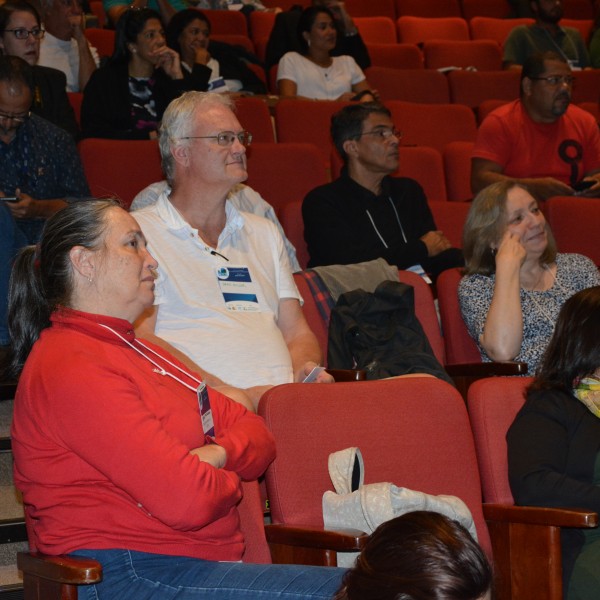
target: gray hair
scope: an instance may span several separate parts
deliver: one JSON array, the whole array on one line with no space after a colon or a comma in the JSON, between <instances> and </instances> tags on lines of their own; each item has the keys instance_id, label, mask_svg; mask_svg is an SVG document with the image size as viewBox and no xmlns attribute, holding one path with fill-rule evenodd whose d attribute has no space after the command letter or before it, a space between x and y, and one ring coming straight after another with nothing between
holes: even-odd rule
<instances>
[{"instance_id":1,"label":"gray hair","mask_svg":"<svg viewBox=\"0 0 600 600\"><path fill-rule=\"evenodd\" d=\"M164 113L159 131L159 146L163 170L170 186L173 187L175 164L172 148L184 145L189 145L189 140L180 139L191 134L194 123L194 118L196 111L209 109L216 106L224 106L234 111L235 105L229 96L205 92L189 91L171 102Z\"/></svg>"}]
</instances>

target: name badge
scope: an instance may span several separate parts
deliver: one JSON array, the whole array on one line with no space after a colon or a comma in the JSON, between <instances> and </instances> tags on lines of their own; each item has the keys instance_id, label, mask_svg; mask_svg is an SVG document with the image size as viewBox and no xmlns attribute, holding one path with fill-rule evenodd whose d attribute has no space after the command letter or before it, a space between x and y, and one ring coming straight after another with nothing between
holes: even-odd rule
<instances>
[{"instance_id":1,"label":"name badge","mask_svg":"<svg viewBox=\"0 0 600 600\"><path fill-rule=\"evenodd\" d=\"M203 431L206 436L215 437L214 423L209 398L208 391L205 383L200 383L197 389L197 395L200 414L201 416Z\"/></svg>"},{"instance_id":2,"label":"name badge","mask_svg":"<svg viewBox=\"0 0 600 600\"><path fill-rule=\"evenodd\" d=\"M216 274L220 290L223 296L226 308L230 311L251 312L261 312L254 283L252 281L250 273L248 268L243 266L222 266L216 268Z\"/></svg>"}]
</instances>

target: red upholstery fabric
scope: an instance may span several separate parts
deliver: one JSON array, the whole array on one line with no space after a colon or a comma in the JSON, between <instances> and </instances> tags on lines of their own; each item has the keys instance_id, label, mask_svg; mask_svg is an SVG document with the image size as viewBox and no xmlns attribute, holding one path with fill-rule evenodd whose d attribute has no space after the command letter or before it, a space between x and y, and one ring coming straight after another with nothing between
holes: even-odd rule
<instances>
[{"instance_id":1,"label":"red upholstery fabric","mask_svg":"<svg viewBox=\"0 0 600 600\"><path fill-rule=\"evenodd\" d=\"M430 18L424 17L402 16L397 20L398 38L400 42L419 44L429 40L439 39L450 40L469 40L469 29L466 21L460 17Z\"/></svg>"},{"instance_id":2,"label":"red upholstery fabric","mask_svg":"<svg viewBox=\"0 0 600 600\"><path fill-rule=\"evenodd\" d=\"M564 3L564 14L565 18L572 19L586 20L594 18L594 4L588 0L570 0Z\"/></svg>"},{"instance_id":3,"label":"red upholstery fabric","mask_svg":"<svg viewBox=\"0 0 600 600\"><path fill-rule=\"evenodd\" d=\"M469 23L471 38L475 40L480 39L490 39L495 41L502 46L506 38L512 29L519 25L526 25L533 24L534 20L530 18L517 18L513 19L493 18L481 16L476 16L471 19Z\"/></svg>"},{"instance_id":4,"label":"red upholstery fabric","mask_svg":"<svg viewBox=\"0 0 600 600\"><path fill-rule=\"evenodd\" d=\"M394 20L396 17L396 13L394 4L394 0L370 0L366 3L365 0L346 0L345 5L348 13L354 17L379 16L383 16L388 17Z\"/></svg>"},{"instance_id":5,"label":"red upholstery fabric","mask_svg":"<svg viewBox=\"0 0 600 600\"><path fill-rule=\"evenodd\" d=\"M502 51L496 42L489 40L471 40L467 41L441 40L431 40L424 43L423 51L425 58L425 65L427 69L440 69L448 67L457 67L464 68L473 67L480 71L493 71L502 69Z\"/></svg>"},{"instance_id":6,"label":"red upholstery fabric","mask_svg":"<svg viewBox=\"0 0 600 600\"><path fill-rule=\"evenodd\" d=\"M399 100L410 102L448 104L450 99L447 80L444 74L434 70L418 69L401 69L378 66L372 66L366 70L365 74L369 83L372 88L378 90L382 101Z\"/></svg>"},{"instance_id":7,"label":"red upholstery fabric","mask_svg":"<svg viewBox=\"0 0 600 600\"><path fill-rule=\"evenodd\" d=\"M218 33L212 34L211 32L211 38L217 41L223 42L235 46L240 46L248 52L255 54L255 49L253 41L249 38L247 33L243 34L235 33Z\"/></svg>"},{"instance_id":8,"label":"red upholstery fabric","mask_svg":"<svg viewBox=\"0 0 600 600\"><path fill-rule=\"evenodd\" d=\"M449 269L441 274L436 282L438 295L438 301L446 355L447 364L481 363L481 355L475 342L469 334L461 313L458 298L458 285L462 276L459 269Z\"/></svg>"},{"instance_id":9,"label":"red upholstery fabric","mask_svg":"<svg viewBox=\"0 0 600 600\"><path fill-rule=\"evenodd\" d=\"M319 150L313 144L295 143L252 144L248 150L248 169L249 175L247 183L258 192L278 211L287 203L295 201L301 201L307 193L316 187L328 182L327 172L323 164Z\"/></svg>"},{"instance_id":10,"label":"red upholstery fabric","mask_svg":"<svg viewBox=\"0 0 600 600\"><path fill-rule=\"evenodd\" d=\"M83 98L83 93L79 92L67 92L67 96L75 115L75 118L78 126L80 126L81 105Z\"/></svg>"},{"instance_id":11,"label":"red upholstery fabric","mask_svg":"<svg viewBox=\"0 0 600 600\"><path fill-rule=\"evenodd\" d=\"M98 20L98 28L104 28L106 24L107 20L107 16L105 11L103 5L102 1L98 0L91 0L89 3L90 11Z\"/></svg>"},{"instance_id":12,"label":"red upholstery fabric","mask_svg":"<svg viewBox=\"0 0 600 600\"><path fill-rule=\"evenodd\" d=\"M504 19L510 16L511 6L507 0L461 0L463 17L468 20L472 19L474 17L479 16Z\"/></svg>"},{"instance_id":13,"label":"red upholstery fabric","mask_svg":"<svg viewBox=\"0 0 600 600\"><path fill-rule=\"evenodd\" d=\"M208 18L211 24L211 35L218 34L232 34L248 36L248 31L246 18L244 14L238 11L218 10L202 10L201 12Z\"/></svg>"},{"instance_id":14,"label":"red upholstery fabric","mask_svg":"<svg viewBox=\"0 0 600 600\"><path fill-rule=\"evenodd\" d=\"M478 122L482 123L486 116L491 112L497 108L507 103L507 100L497 99L489 99L483 101L480 105L478 111Z\"/></svg>"},{"instance_id":15,"label":"red upholstery fabric","mask_svg":"<svg viewBox=\"0 0 600 600\"><path fill-rule=\"evenodd\" d=\"M430 146L443 153L447 143L454 141L475 141L477 130L475 117L472 110L466 106L453 104L421 104L398 101L391 101L386 103L391 112L396 127L403 132L402 144L407 146L414 145Z\"/></svg>"},{"instance_id":16,"label":"red upholstery fabric","mask_svg":"<svg viewBox=\"0 0 600 600\"><path fill-rule=\"evenodd\" d=\"M137 194L149 184L165 179L162 172L157 140L118 140L89 138L83 140L79 143L78 148L92 196L97 197L114 197L120 199L127 209Z\"/></svg>"},{"instance_id":17,"label":"red upholstery fabric","mask_svg":"<svg viewBox=\"0 0 600 600\"><path fill-rule=\"evenodd\" d=\"M429 205L433 215L437 228L442 231L450 241L453 247L462 247L462 233L465 221L470 208L470 204L466 202L431 202L430 200Z\"/></svg>"},{"instance_id":18,"label":"red upholstery fabric","mask_svg":"<svg viewBox=\"0 0 600 600\"><path fill-rule=\"evenodd\" d=\"M474 437L482 485L484 502L510 504L514 503L508 480L508 471L506 433L525 400L524 395L526 387L534 380L530 377L509 378L496 377L478 380L470 385L468 393L468 410Z\"/></svg>"},{"instance_id":19,"label":"red upholstery fabric","mask_svg":"<svg viewBox=\"0 0 600 600\"><path fill-rule=\"evenodd\" d=\"M354 22L363 40L366 44L371 43L378 43L393 44L397 42L397 37L395 24L392 18L381 16L371 16L369 17L355 17Z\"/></svg>"},{"instance_id":20,"label":"red upholstery fabric","mask_svg":"<svg viewBox=\"0 0 600 600\"><path fill-rule=\"evenodd\" d=\"M587 69L585 70L574 72L575 80L575 84L572 91L572 103L593 102L598 102L599 98L600 82L600 69Z\"/></svg>"},{"instance_id":21,"label":"red upholstery fabric","mask_svg":"<svg viewBox=\"0 0 600 600\"><path fill-rule=\"evenodd\" d=\"M243 492L243 496L242 500L238 506L240 517L240 524L241 530L244 535L246 545L244 553L242 557L243 562L254 563L271 563L271 557L265 536L264 527L263 504L260 496L258 481L242 482Z\"/></svg>"},{"instance_id":22,"label":"red upholstery fabric","mask_svg":"<svg viewBox=\"0 0 600 600\"><path fill-rule=\"evenodd\" d=\"M459 0L395 0L397 15L400 16L406 15L422 17L461 17L462 15Z\"/></svg>"},{"instance_id":23,"label":"red upholstery fabric","mask_svg":"<svg viewBox=\"0 0 600 600\"><path fill-rule=\"evenodd\" d=\"M367 45L372 67L373 66L385 67L397 69L424 69L424 64L423 56L419 47L414 44L399 43L395 44L371 43Z\"/></svg>"},{"instance_id":24,"label":"red upholstery fabric","mask_svg":"<svg viewBox=\"0 0 600 600\"><path fill-rule=\"evenodd\" d=\"M452 202L463 202L471 200L474 197L471 189L471 156L474 142L456 141L446 145L443 156L448 200Z\"/></svg>"},{"instance_id":25,"label":"red upholstery fabric","mask_svg":"<svg viewBox=\"0 0 600 600\"><path fill-rule=\"evenodd\" d=\"M492 99L513 100L519 97L520 77L520 71L513 69L508 70L486 71L473 71L459 70L448 73L448 81L452 103L464 104L472 108L477 108L485 100ZM486 44L490 41L480 40Z\"/></svg>"},{"instance_id":26,"label":"red upholstery fabric","mask_svg":"<svg viewBox=\"0 0 600 600\"><path fill-rule=\"evenodd\" d=\"M255 10L250 13L250 36L254 43L261 40L268 40L274 24L276 16L275 12L257 11Z\"/></svg>"},{"instance_id":27,"label":"red upholstery fabric","mask_svg":"<svg viewBox=\"0 0 600 600\"><path fill-rule=\"evenodd\" d=\"M275 119L278 142L300 142L311 143L317 146L322 154L323 165L329 166L332 143L330 137L330 122L331 116L350 103L337 101L321 102L294 100L281 100L275 107Z\"/></svg>"},{"instance_id":28,"label":"red upholstery fabric","mask_svg":"<svg viewBox=\"0 0 600 600\"><path fill-rule=\"evenodd\" d=\"M261 99L252 97L243 97L236 100L236 115L242 126L252 133L253 137L253 144L257 143L275 143L275 138L273 124L268 107L265 101Z\"/></svg>"},{"instance_id":29,"label":"red upholstery fabric","mask_svg":"<svg viewBox=\"0 0 600 600\"><path fill-rule=\"evenodd\" d=\"M85 35L91 45L97 49L100 58L109 57L113 54L115 42L115 30L93 28L85 29Z\"/></svg>"},{"instance_id":30,"label":"red upholstery fabric","mask_svg":"<svg viewBox=\"0 0 600 600\"><path fill-rule=\"evenodd\" d=\"M281 208L279 212L279 219L288 239L295 246L298 262L303 270L307 267L309 257L304 237L304 227L301 209L303 201L299 201L286 203Z\"/></svg>"},{"instance_id":31,"label":"red upholstery fabric","mask_svg":"<svg viewBox=\"0 0 600 600\"><path fill-rule=\"evenodd\" d=\"M598 234L600 223L600 203L598 199L594 199L567 196L550 198L545 204L545 213L555 237L560 252L570 252L579 253L589 257L600 267L600 245L598 241Z\"/></svg>"},{"instance_id":32,"label":"red upholstery fabric","mask_svg":"<svg viewBox=\"0 0 600 600\"><path fill-rule=\"evenodd\" d=\"M464 500L473 514L481 545L491 555L489 535L482 513L480 483L473 439L464 402L455 388L435 378L411 378L376 381L307 386L302 384L288 384L272 388L261 399L259 410L275 437L278 451L276 458L267 471L266 476L273 523L322 526L322 493L333 489L328 473L328 457L330 453L353 446L360 447L365 463L365 483L391 482L397 485L433 494L453 494Z\"/></svg>"}]
</instances>

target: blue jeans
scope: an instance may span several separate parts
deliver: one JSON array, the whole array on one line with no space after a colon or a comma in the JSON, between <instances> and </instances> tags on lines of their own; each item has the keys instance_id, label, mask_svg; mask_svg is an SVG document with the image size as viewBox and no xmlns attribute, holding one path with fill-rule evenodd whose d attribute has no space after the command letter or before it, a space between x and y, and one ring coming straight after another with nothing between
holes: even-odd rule
<instances>
[{"instance_id":1,"label":"blue jeans","mask_svg":"<svg viewBox=\"0 0 600 600\"><path fill-rule=\"evenodd\" d=\"M0 201L0 345L9 345L9 339L7 323L8 288L13 259L20 249L27 245L27 239L25 234L17 225L9 210L4 202Z\"/></svg>"},{"instance_id":2,"label":"blue jeans","mask_svg":"<svg viewBox=\"0 0 600 600\"><path fill-rule=\"evenodd\" d=\"M103 581L97 585L79 587L79 600L196 600L200 599L229 600L269 599L298 600L305 598L330 599L340 586L345 569L337 568L291 565L266 565L231 562L216 562L190 558L111 549L107 550L78 550L72 555L93 558L101 562L103 569Z\"/></svg>"}]
</instances>

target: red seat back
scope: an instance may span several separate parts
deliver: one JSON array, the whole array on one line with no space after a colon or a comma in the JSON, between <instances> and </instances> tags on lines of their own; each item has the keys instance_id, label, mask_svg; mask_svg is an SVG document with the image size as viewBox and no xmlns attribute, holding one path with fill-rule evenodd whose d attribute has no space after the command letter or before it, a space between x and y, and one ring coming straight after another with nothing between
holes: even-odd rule
<instances>
[{"instance_id":1,"label":"red seat back","mask_svg":"<svg viewBox=\"0 0 600 600\"><path fill-rule=\"evenodd\" d=\"M414 44L400 43L391 44L375 43L371 43L367 45L372 67L373 66L385 67L397 69L424 69L424 64L423 56L419 47Z\"/></svg>"},{"instance_id":2,"label":"red seat back","mask_svg":"<svg viewBox=\"0 0 600 600\"><path fill-rule=\"evenodd\" d=\"M457 364L481 362L481 355L475 342L471 337L463 320L458 299L458 285L462 276L459 269L449 269L440 274L436 282L438 295L438 302L446 354L447 364Z\"/></svg>"},{"instance_id":3,"label":"red seat back","mask_svg":"<svg viewBox=\"0 0 600 600\"><path fill-rule=\"evenodd\" d=\"M397 128L403 132L402 145L408 145L429 146L435 148L442 153L449 142L456 141L475 141L477 130L475 117L472 110L466 106L451 104L421 104L398 101L391 101L386 103L392 114L393 120Z\"/></svg>"},{"instance_id":4,"label":"red seat back","mask_svg":"<svg viewBox=\"0 0 600 600\"><path fill-rule=\"evenodd\" d=\"M446 145L443 156L448 200L452 202L465 202L470 200L474 197L471 188L471 158L474 142L456 141Z\"/></svg>"},{"instance_id":5,"label":"red seat back","mask_svg":"<svg viewBox=\"0 0 600 600\"><path fill-rule=\"evenodd\" d=\"M277 447L277 457L267 470L266 479L273 522L294 525L323 526L322 499L324 491L333 489L328 472L328 457L330 453L354 446L360 447L365 463L365 483L392 482L399 486L432 494L451 494L460 497L472 512L481 545L490 556L491 551L488 531L482 514L480 481L472 434L464 402L457 390L445 382L434 378L401 378L389 380L319 385L288 384L274 387L264 395L259 405L259 412L274 435Z\"/></svg>"},{"instance_id":6,"label":"red seat back","mask_svg":"<svg viewBox=\"0 0 600 600\"><path fill-rule=\"evenodd\" d=\"M480 71L493 71L502 69L502 53L498 44L490 40L431 40L425 42L423 48L426 69L443 69L449 67L474 68Z\"/></svg>"},{"instance_id":7,"label":"red seat back","mask_svg":"<svg viewBox=\"0 0 600 600\"><path fill-rule=\"evenodd\" d=\"M477 451L477 457L482 483L484 501L491 503L514 504L508 478L508 468L506 434L516 415L523 405L525 400L524 394L527 386L534 380L530 377L508 378L497 377L478 380L470 385L468 393L468 409Z\"/></svg>"},{"instance_id":8,"label":"red seat back","mask_svg":"<svg viewBox=\"0 0 600 600\"><path fill-rule=\"evenodd\" d=\"M410 16L401 16L397 21L398 37L398 41L407 43L420 44L428 40L434 40L438 39L447 40L469 40L469 29L466 21L460 17L431 18Z\"/></svg>"},{"instance_id":9,"label":"red seat back","mask_svg":"<svg viewBox=\"0 0 600 600\"><path fill-rule=\"evenodd\" d=\"M129 207L134 198L139 192L150 184L164 179L161 167L161 162L157 140L120 140L87 138L79 142L78 148L86 177L93 197L114 197L121 200L125 208Z\"/></svg>"},{"instance_id":10,"label":"red seat back","mask_svg":"<svg viewBox=\"0 0 600 600\"><path fill-rule=\"evenodd\" d=\"M593 260L595 264L600 266L600 245L598 241L598 234L600 223L600 202L596 199L582 198L570 196L550 198L545 204L545 213L557 243L558 249L562 252L578 253L587 256Z\"/></svg>"},{"instance_id":11,"label":"red seat back","mask_svg":"<svg viewBox=\"0 0 600 600\"><path fill-rule=\"evenodd\" d=\"M450 99L447 80L444 74L434 70L418 69L400 69L377 66L372 66L366 70L365 74L371 87L379 92L382 101L399 100L410 102L427 103L437 103L448 104Z\"/></svg>"},{"instance_id":12,"label":"red seat back","mask_svg":"<svg viewBox=\"0 0 600 600\"><path fill-rule=\"evenodd\" d=\"M327 171L322 161L320 152L314 145L301 143L273 143L269 144L252 144L247 151L249 176L247 183L263 196L278 212L285 204L296 201L302 201L307 193L316 187L328 182Z\"/></svg>"}]
</instances>

